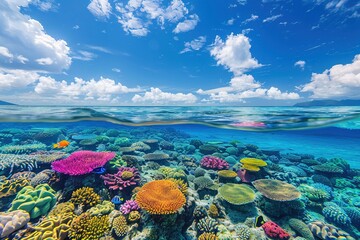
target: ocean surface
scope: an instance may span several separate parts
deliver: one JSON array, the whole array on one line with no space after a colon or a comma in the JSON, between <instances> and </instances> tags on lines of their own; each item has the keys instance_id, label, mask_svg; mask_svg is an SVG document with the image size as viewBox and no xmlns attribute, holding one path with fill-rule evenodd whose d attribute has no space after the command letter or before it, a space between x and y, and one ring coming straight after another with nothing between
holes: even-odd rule
<instances>
[{"instance_id":1,"label":"ocean surface","mask_svg":"<svg viewBox=\"0 0 360 240\"><path fill-rule=\"evenodd\" d=\"M224 240L237 239L328 239L332 236L343 237L338 239L360 239L360 107L128 107L0 106L0 223L0 237L12 239L44 239L51 236L55 239L157 239L161 240L216 239ZM10 218L22 222L13 227L6 228ZM276 234L270 231L273 222L282 228Z\"/></svg>"}]
</instances>

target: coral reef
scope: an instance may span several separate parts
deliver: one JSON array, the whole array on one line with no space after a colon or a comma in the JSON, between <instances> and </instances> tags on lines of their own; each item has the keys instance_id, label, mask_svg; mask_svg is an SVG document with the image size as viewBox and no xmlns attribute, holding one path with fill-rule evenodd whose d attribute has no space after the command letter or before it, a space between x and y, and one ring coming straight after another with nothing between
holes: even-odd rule
<instances>
[{"instance_id":1,"label":"coral reef","mask_svg":"<svg viewBox=\"0 0 360 240\"><path fill-rule=\"evenodd\" d=\"M115 152L104 152L82 151L78 151L73 153L68 157L62 160L59 160L52 163L52 167L55 171L66 174L71 175L81 175L89 173L96 168L102 167L109 161L115 157Z\"/></svg>"},{"instance_id":2,"label":"coral reef","mask_svg":"<svg viewBox=\"0 0 360 240\"><path fill-rule=\"evenodd\" d=\"M171 214L176 212L185 204L186 200L184 194L180 191L175 183L169 180L155 180L145 184L136 195L136 201L140 207L145 210L151 214Z\"/></svg>"}]
</instances>

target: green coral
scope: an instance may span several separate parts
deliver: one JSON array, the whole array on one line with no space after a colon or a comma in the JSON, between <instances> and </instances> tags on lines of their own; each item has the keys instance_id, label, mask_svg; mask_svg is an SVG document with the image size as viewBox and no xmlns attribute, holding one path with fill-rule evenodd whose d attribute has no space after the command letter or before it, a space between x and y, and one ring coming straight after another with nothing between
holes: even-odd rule
<instances>
[{"instance_id":1,"label":"green coral","mask_svg":"<svg viewBox=\"0 0 360 240\"><path fill-rule=\"evenodd\" d=\"M116 138L114 144L119 146L122 147L129 147L131 144L131 142L129 138L125 137L119 137L121 138Z\"/></svg>"},{"instance_id":2,"label":"green coral","mask_svg":"<svg viewBox=\"0 0 360 240\"><path fill-rule=\"evenodd\" d=\"M179 168L161 167L160 168L158 171L167 179L169 178L180 179L186 180L186 174L183 169Z\"/></svg>"},{"instance_id":3,"label":"green coral","mask_svg":"<svg viewBox=\"0 0 360 240\"><path fill-rule=\"evenodd\" d=\"M115 170L121 167L127 166L127 162L123 160L121 156L118 154L116 154L116 157L109 161L107 164L108 165L110 169Z\"/></svg>"},{"instance_id":4,"label":"green coral","mask_svg":"<svg viewBox=\"0 0 360 240\"><path fill-rule=\"evenodd\" d=\"M344 178L337 178L335 179L335 183L334 187L342 189L347 187L354 188L355 188L355 185L353 184L348 180Z\"/></svg>"},{"instance_id":5,"label":"green coral","mask_svg":"<svg viewBox=\"0 0 360 240\"><path fill-rule=\"evenodd\" d=\"M87 211L91 216L105 215L110 213L111 211L115 209L115 207L113 203L105 200L100 204L98 204L91 208Z\"/></svg>"},{"instance_id":6,"label":"green coral","mask_svg":"<svg viewBox=\"0 0 360 240\"><path fill-rule=\"evenodd\" d=\"M314 240L314 237L312 233L308 227L304 222L300 220L295 218L291 218L290 220L289 218L289 224L291 228L295 230L298 234L308 240Z\"/></svg>"},{"instance_id":7,"label":"green coral","mask_svg":"<svg viewBox=\"0 0 360 240\"><path fill-rule=\"evenodd\" d=\"M255 198L255 193L248 185L242 184L237 184L229 183L222 185L218 190L219 196L227 202L234 205L242 205L254 202Z\"/></svg>"},{"instance_id":8,"label":"green coral","mask_svg":"<svg viewBox=\"0 0 360 240\"><path fill-rule=\"evenodd\" d=\"M15 199L13 200L12 205L9 211L11 211L19 209L27 211L30 215L31 218L36 218L43 215L47 214L52 207L56 204L56 200L55 191L47 184L40 184L35 188L31 186L27 186L20 190L17 195Z\"/></svg>"},{"instance_id":9,"label":"green coral","mask_svg":"<svg viewBox=\"0 0 360 240\"><path fill-rule=\"evenodd\" d=\"M305 184L301 184L298 188L299 191L306 197L310 200L316 202L323 202L329 199L330 197L329 193L328 193L325 191Z\"/></svg>"}]
</instances>

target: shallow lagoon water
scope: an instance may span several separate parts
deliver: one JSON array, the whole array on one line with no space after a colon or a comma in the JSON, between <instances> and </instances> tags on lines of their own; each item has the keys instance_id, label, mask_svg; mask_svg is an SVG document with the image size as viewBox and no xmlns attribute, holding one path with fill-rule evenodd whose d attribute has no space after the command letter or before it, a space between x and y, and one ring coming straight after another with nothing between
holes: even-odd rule
<instances>
[{"instance_id":1,"label":"shallow lagoon water","mask_svg":"<svg viewBox=\"0 0 360 240\"><path fill-rule=\"evenodd\" d=\"M260 214L268 221L273 221L282 227L289 237L299 239L306 234L290 224L290 218L300 221L297 225L308 226L308 232L321 239L329 239L317 234L316 229L344 230L355 239L359 239L360 208L359 188L360 162L360 107L336 107L306 108L278 107L116 107L28 107L6 106L0 108L0 146L2 162L10 155L27 156L64 152L64 156L56 161L61 161L73 153L84 150L96 152L113 151L119 159L128 154L139 163L133 166L131 161L119 167L136 167L141 180L123 189L111 189L101 176L117 174L117 168L113 168L107 163L104 167L106 172L96 171L74 176L56 171L50 163L23 165L10 164L2 169L3 194L18 172L30 171L35 174L16 187L15 192L1 196L3 212L20 209L30 212L28 223L8 236L26 239L36 234L45 236L43 229L30 228L30 224L42 226L46 220L55 222L51 209L62 203L74 203L73 218L60 223L66 225L62 237L52 229L55 239L84 239L89 236L80 234L82 226L75 223L83 220L88 226L97 221L110 221L110 228L104 227L99 234L91 233L92 239L111 236L116 239L213 239L207 237L216 235L220 239L275 239L268 235L265 228L250 225ZM155 214L145 206L140 206L140 218L135 221L129 220L129 214L118 212L124 202L136 198L134 188L159 179L167 179L164 168L168 171L183 172L183 176L177 177L187 185L186 204L170 214ZM256 172L248 171L253 180L275 179L295 186L302 196L298 199L291 200L303 205L302 209L293 210L286 201L275 201L240 177L243 167L238 160L251 157L264 160L269 165ZM32 191L42 184L47 184L51 190L42 188L43 192L53 192L54 199L49 208L38 216L22 204L15 204L24 187ZM73 192L86 187L92 188L101 199L97 204L105 209L103 201L109 201L116 196L123 198L122 203L98 215L88 215L92 207L74 200ZM226 197L221 195L219 188L227 184L248 185L258 196L249 203L239 204L229 203ZM205 166L202 161L207 155L214 155L228 162L228 168L239 176L225 181L219 177L219 169ZM157 139L159 146L150 150L128 150L132 143L145 142L150 139ZM343 173L316 171L313 166L331 162ZM198 167L202 167L207 181L211 181L211 187L199 187ZM7 150L11 146L26 146L30 144L42 144L39 149ZM146 154L154 153L170 156L164 160L147 160ZM65 139L71 144L63 149L54 149L53 144ZM216 147L216 151L208 152L201 150L195 142ZM124 215L123 223L114 224L110 218L119 220ZM215 206L218 212L217 216L209 212ZM51 171L52 177L46 178L43 172ZM250 233L248 238L240 236L243 231ZM119 224L122 225L123 234L118 234L120 230ZM201 225L210 228L203 232ZM321 192L315 192L314 188L321 188ZM176 230L174 224L182 227ZM336 202L334 207L329 202Z\"/></svg>"}]
</instances>

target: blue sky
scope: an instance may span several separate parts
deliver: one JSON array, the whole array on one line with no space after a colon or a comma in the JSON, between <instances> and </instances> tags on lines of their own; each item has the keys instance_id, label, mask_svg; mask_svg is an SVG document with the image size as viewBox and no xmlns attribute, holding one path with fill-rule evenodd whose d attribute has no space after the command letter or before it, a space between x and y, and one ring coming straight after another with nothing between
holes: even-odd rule
<instances>
[{"instance_id":1,"label":"blue sky","mask_svg":"<svg viewBox=\"0 0 360 240\"><path fill-rule=\"evenodd\" d=\"M3 0L0 4L0 92L0 99L21 104L132 105L288 105L313 99L360 99L360 2L353 0L227 0L196 1L176 0L169 1L153 0L91 0L85 1L57 0Z\"/></svg>"}]
</instances>

